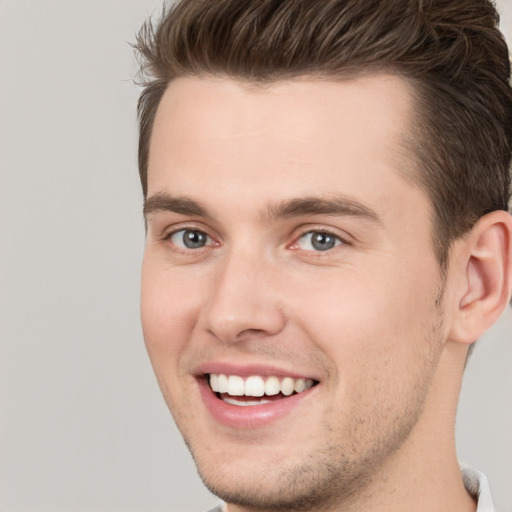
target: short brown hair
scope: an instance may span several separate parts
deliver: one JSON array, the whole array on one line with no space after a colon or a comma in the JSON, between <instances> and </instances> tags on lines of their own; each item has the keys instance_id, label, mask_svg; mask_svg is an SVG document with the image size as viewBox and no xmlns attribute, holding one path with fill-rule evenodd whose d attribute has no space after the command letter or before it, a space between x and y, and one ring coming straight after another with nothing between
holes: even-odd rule
<instances>
[{"instance_id":1,"label":"short brown hair","mask_svg":"<svg viewBox=\"0 0 512 512\"><path fill-rule=\"evenodd\" d=\"M140 135L139 144L139 168L143 192L146 197L148 157L152 126L159 103L170 81L178 77L218 75L244 81L267 82L303 76L338 79L374 71L389 72L400 75L414 84L416 106L415 125L410 141L420 172L412 173L412 178L425 189L433 204L434 247L441 266L445 267L451 241L467 232L482 215L495 210L507 210L510 197L510 168L512 149L512 91L510 85L510 62L506 43L498 28L499 17L491 0L182 0L163 13L157 22L147 21L139 33L135 46L140 56L144 87L138 106Z\"/></svg>"}]
</instances>

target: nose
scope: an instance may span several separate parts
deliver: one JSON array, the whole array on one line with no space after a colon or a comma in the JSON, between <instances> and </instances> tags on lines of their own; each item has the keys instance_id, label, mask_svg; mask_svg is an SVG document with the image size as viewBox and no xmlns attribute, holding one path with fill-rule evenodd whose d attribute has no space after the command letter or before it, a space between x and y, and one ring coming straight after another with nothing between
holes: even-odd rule
<instances>
[{"instance_id":1,"label":"nose","mask_svg":"<svg viewBox=\"0 0 512 512\"><path fill-rule=\"evenodd\" d=\"M250 338L271 336L280 332L285 324L285 316L280 304L276 288L279 272L272 263L261 258L251 257L245 252L241 254L231 254L216 270L215 283L203 312L206 329L219 340L228 343L232 343Z\"/></svg>"}]
</instances>

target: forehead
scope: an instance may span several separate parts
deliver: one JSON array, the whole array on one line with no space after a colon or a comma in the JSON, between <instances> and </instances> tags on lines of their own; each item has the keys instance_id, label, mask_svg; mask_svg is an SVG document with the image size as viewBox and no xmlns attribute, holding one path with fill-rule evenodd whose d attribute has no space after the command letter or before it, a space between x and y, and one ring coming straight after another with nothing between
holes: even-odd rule
<instances>
[{"instance_id":1,"label":"forehead","mask_svg":"<svg viewBox=\"0 0 512 512\"><path fill-rule=\"evenodd\" d=\"M246 197L252 194L260 200L264 197L271 201L306 195L328 195L335 192L365 196L372 190L377 196L374 201L384 200L397 180L404 181L402 174L411 173L412 161L403 143L410 130L411 94L408 82L393 75L372 75L350 80L338 81L303 78L277 82L265 85L255 85L222 78L180 78L170 84L163 97L155 119L149 155L148 176L148 196L168 190L177 195L202 195L206 201L209 195L232 199L238 191Z\"/></svg>"}]
</instances>

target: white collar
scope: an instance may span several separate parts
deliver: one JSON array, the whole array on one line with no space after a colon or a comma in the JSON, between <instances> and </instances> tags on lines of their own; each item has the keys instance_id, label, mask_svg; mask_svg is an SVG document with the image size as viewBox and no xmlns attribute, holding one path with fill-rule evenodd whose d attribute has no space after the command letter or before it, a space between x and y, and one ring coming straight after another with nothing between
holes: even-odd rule
<instances>
[{"instance_id":1,"label":"white collar","mask_svg":"<svg viewBox=\"0 0 512 512\"><path fill-rule=\"evenodd\" d=\"M485 475L479 470L466 466L461 466L461 473L464 484L467 490L478 503L477 512L496 512L492 498L488 481Z\"/></svg>"}]
</instances>

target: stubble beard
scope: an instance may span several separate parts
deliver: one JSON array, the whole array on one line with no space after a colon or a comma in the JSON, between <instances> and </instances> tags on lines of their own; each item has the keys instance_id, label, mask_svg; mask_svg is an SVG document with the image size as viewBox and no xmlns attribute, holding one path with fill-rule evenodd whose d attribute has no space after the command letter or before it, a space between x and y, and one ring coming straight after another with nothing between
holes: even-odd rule
<instances>
[{"instance_id":1,"label":"stubble beard","mask_svg":"<svg viewBox=\"0 0 512 512\"><path fill-rule=\"evenodd\" d=\"M252 475L232 475L226 480L222 467L228 467L231 461L219 460L217 472L214 461L210 460L205 465L194 453L194 442L185 441L193 457L202 481L211 492L226 502L256 512L325 512L356 504L360 506L371 496L375 481L383 467L407 440L421 416L432 378L440 358L444 323L443 307L444 285L440 284L433 302L434 316L425 338L427 346L421 377L415 383L405 407L395 414L377 410L375 416L362 415L352 422L352 431L343 432L335 425L325 424L323 430L326 434L324 444L303 456L301 462L290 464L284 459L278 468L268 467L256 468ZM339 439L352 439L352 443L340 445ZM372 445L361 450L369 438L373 438Z\"/></svg>"},{"instance_id":2,"label":"stubble beard","mask_svg":"<svg viewBox=\"0 0 512 512\"><path fill-rule=\"evenodd\" d=\"M421 406L416 406L414 410L407 411L406 415L389 422L394 428L381 431L379 437L365 453L361 455L359 446L350 446L333 443L333 439L340 439L339 435L327 436L324 446L303 456L301 462L295 461L291 464L284 461L279 467L271 466L255 468L251 475L230 475L229 479L224 478L220 471L216 472L210 460L208 467L203 467L200 460L195 458L199 473L206 487L214 494L227 503L237 505L248 510L266 512L299 512L339 510L342 506L350 510L350 505L363 504L371 497L374 480L383 466L405 441L414 427L421 413ZM219 461L219 468L229 466L230 461ZM358 428L368 431L359 418ZM374 431L376 422L372 422L374 427L368 427Z\"/></svg>"},{"instance_id":3,"label":"stubble beard","mask_svg":"<svg viewBox=\"0 0 512 512\"><path fill-rule=\"evenodd\" d=\"M312 511L321 512L330 510L350 501L360 495L371 482L371 478L364 468L354 469L352 461L339 457L333 461L333 453L340 448L332 445L310 455L310 460L294 466L282 466L278 468L268 468L269 478L263 479L261 474L248 475L249 484L246 479L236 485L227 485L219 479L211 477L212 473L204 470L198 465L199 474L205 485L212 493L228 503L256 512L307 512ZM372 463L368 460L368 466Z\"/></svg>"}]
</instances>

